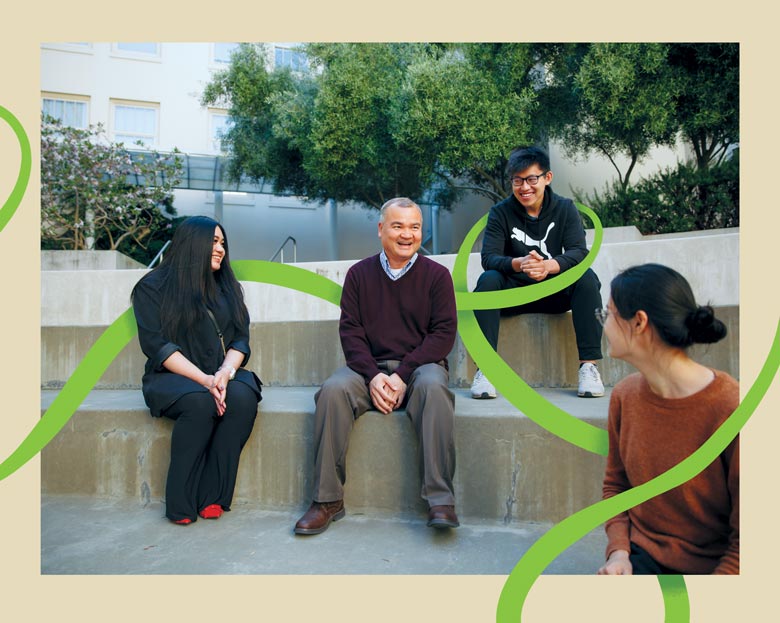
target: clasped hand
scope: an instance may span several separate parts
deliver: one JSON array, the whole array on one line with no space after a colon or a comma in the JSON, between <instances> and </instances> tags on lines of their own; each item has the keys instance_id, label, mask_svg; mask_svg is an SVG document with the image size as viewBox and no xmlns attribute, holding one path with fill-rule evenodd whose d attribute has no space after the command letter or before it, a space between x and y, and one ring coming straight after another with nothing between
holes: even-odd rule
<instances>
[{"instance_id":1,"label":"clasped hand","mask_svg":"<svg viewBox=\"0 0 780 623\"><path fill-rule=\"evenodd\" d=\"M401 405L405 396L407 386L397 373L389 375L380 372L369 382L369 392L373 403L378 410L384 414L388 414L394 409Z\"/></svg>"},{"instance_id":2,"label":"clasped hand","mask_svg":"<svg viewBox=\"0 0 780 623\"><path fill-rule=\"evenodd\" d=\"M222 416L225 412L226 408L226 394L230 371L222 367L212 375L208 375L204 384L214 399L217 407L218 416Z\"/></svg>"},{"instance_id":3,"label":"clasped hand","mask_svg":"<svg viewBox=\"0 0 780 623\"><path fill-rule=\"evenodd\" d=\"M531 250L528 255L513 260L513 268L518 272L522 272L536 281L541 281L545 279L550 272L545 260L536 250ZM519 263L519 271L517 269Z\"/></svg>"}]
</instances>

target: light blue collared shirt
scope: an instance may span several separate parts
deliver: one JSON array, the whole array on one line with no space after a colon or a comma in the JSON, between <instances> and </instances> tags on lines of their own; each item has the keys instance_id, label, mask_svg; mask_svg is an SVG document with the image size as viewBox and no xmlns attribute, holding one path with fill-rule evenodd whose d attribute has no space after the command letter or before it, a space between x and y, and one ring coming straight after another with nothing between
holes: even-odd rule
<instances>
[{"instance_id":1,"label":"light blue collared shirt","mask_svg":"<svg viewBox=\"0 0 780 623\"><path fill-rule=\"evenodd\" d=\"M389 278L394 281L400 279L405 274L406 274L415 262L419 253L415 253L406 265L400 269L392 269L390 266L389 261L383 248L379 255L380 263Z\"/></svg>"}]
</instances>

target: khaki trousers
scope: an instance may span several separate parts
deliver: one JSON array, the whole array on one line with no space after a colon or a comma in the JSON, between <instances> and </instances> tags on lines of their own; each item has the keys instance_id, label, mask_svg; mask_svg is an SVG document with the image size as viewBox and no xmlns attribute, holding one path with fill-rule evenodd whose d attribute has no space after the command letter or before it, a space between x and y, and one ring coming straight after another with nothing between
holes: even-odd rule
<instances>
[{"instance_id":1,"label":"khaki trousers","mask_svg":"<svg viewBox=\"0 0 780 623\"><path fill-rule=\"evenodd\" d=\"M455 465L454 430L454 395L448 388L448 372L443 366L434 363L421 366L415 370L409 380L405 400L406 413L411 421L419 440L418 463L422 482L421 496L430 505L454 505L453 480ZM354 421L373 406L367 385L363 377L346 366L334 372L325 382L315 396L315 474L313 499L318 502L328 502L344 499L343 486L346 480L346 455L349 437ZM379 362L381 371L391 374L400 365L398 361Z\"/></svg>"}]
</instances>

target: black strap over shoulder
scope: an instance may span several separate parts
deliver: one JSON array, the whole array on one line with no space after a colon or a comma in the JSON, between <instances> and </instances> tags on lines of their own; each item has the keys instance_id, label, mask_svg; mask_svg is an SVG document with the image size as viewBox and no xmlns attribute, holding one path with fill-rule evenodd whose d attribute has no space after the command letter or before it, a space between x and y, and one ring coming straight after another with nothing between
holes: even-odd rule
<instances>
[{"instance_id":1,"label":"black strap over shoulder","mask_svg":"<svg viewBox=\"0 0 780 623\"><path fill-rule=\"evenodd\" d=\"M223 337L223 333L218 324L214 315L210 309L206 308L206 310L210 318L218 336L220 340L223 352L223 356L226 356L226 350Z\"/></svg>"}]
</instances>

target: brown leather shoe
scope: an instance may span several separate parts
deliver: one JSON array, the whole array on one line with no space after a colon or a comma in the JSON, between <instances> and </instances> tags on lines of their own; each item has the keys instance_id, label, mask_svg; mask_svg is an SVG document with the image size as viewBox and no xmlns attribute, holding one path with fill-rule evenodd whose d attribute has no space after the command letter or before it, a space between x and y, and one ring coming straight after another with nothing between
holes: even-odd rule
<instances>
[{"instance_id":1,"label":"brown leather shoe","mask_svg":"<svg viewBox=\"0 0 780 623\"><path fill-rule=\"evenodd\" d=\"M459 526L459 521L454 509L454 505L436 505L429 508L429 510L427 526L439 529L448 528L455 528Z\"/></svg>"},{"instance_id":2,"label":"brown leather shoe","mask_svg":"<svg viewBox=\"0 0 780 623\"><path fill-rule=\"evenodd\" d=\"M302 535L311 535L323 533L332 521L337 521L345 516L345 512L343 500L339 500L332 502L326 502L322 503L313 501L306 513L299 519L294 528L294 533Z\"/></svg>"}]
</instances>

